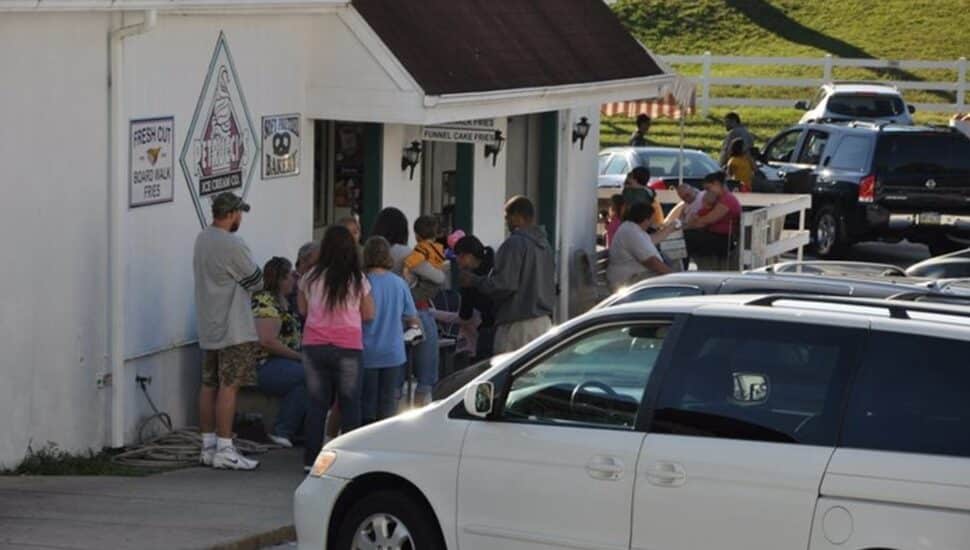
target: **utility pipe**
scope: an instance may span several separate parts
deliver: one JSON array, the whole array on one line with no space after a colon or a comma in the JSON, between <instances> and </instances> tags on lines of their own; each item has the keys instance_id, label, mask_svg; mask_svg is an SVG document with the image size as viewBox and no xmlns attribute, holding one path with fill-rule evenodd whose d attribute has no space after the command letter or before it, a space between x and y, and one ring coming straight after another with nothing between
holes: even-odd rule
<instances>
[{"instance_id":1,"label":"utility pipe","mask_svg":"<svg viewBox=\"0 0 970 550\"><path fill-rule=\"evenodd\" d=\"M131 389L125 373L124 342L125 318L124 311L125 267L122 237L127 207L126 179L127 173L127 140L125 139L127 124L125 117L123 65L123 42L125 38L150 32L157 24L157 12L153 9L144 12L143 20L139 23L120 27L109 32L109 113L108 190L109 205L108 226L108 276L109 292L108 325L108 357L110 366L112 397L111 443L113 447L123 447L125 442L126 397ZM124 13L116 19L123 23Z\"/></svg>"}]
</instances>

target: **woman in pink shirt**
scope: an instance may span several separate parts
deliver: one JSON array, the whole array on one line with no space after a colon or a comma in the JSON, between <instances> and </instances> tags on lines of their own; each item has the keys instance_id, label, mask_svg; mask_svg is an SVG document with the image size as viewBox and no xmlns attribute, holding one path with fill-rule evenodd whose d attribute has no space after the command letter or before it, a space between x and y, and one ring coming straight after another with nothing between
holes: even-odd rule
<instances>
[{"instance_id":1,"label":"woman in pink shirt","mask_svg":"<svg viewBox=\"0 0 970 550\"><path fill-rule=\"evenodd\" d=\"M373 319L375 311L369 283L361 270L358 248L350 231L345 226L332 226L326 231L321 245L318 263L301 279L298 300L299 312L305 316L302 345L307 389L310 401L306 422L305 466L311 466L322 448L325 416L335 395L341 411L341 428L345 434L361 424L361 402L362 380L361 354L363 347L362 322Z\"/></svg>"},{"instance_id":2,"label":"woman in pink shirt","mask_svg":"<svg viewBox=\"0 0 970 550\"><path fill-rule=\"evenodd\" d=\"M722 172L714 172L704 177L705 198L711 199L713 206L707 211L702 210L698 215L688 219L685 235L688 251L691 256L712 256L727 257L731 236L737 232L742 209L738 200L725 185L726 175Z\"/></svg>"}]
</instances>

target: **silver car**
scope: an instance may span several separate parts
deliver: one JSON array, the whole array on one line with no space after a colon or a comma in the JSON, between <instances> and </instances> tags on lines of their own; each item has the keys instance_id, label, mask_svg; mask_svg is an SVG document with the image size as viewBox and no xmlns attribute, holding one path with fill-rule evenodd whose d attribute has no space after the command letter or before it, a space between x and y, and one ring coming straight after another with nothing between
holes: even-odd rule
<instances>
[{"instance_id":1,"label":"silver car","mask_svg":"<svg viewBox=\"0 0 970 550\"><path fill-rule=\"evenodd\" d=\"M680 171L681 150L677 148L665 147L631 147L613 147L602 150L599 155L598 186L600 190L614 188L618 189L622 187L628 172L639 165L650 168L651 177L662 179L668 187L677 183ZM716 161L700 150L685 149L683 153L683 175L685 182L699 187L704 176L719 169Z\"/></svg>"}]
</instances>

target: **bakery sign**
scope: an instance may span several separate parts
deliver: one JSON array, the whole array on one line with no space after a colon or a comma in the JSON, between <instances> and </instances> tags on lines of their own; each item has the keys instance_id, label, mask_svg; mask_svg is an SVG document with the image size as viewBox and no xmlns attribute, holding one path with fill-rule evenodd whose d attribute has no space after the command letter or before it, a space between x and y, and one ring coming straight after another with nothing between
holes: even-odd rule
<instances>
[{"instance_id":1,"label":"bakery sign","mask_svg":"<svg viewBox=\"0 0 970 550\"><path fill-rule=\"evenodd\" d=\"M243 94L230 50L224 34L220 33L180 158L181 166L201 223L204 227L211 222L211 209L208 198L224 191L233 191L245 197L257 162L259 145L256 132Z\"/></svg>"},{"instance_id":2,"label":"bakery sign","mask_svg":"<svg viewBox=\"0 0 970 550\"><path fill-rule=\"evenodd\" d=\"M262 121L262 179L270 179L298 175L300 167L301 134L300 121L300 114L284 115L263 116Z\"/></svg>"}]
</instances>

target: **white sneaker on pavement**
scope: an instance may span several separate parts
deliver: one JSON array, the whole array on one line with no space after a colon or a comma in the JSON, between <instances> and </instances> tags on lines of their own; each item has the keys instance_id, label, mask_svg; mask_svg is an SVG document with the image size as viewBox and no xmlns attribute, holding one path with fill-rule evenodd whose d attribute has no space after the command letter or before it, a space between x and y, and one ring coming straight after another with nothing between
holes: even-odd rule
<instances>
[{"instance_id":1,"label":"white sneaker on pavement","mask_svg":"<svg viewBox=\"0 0 970 550\"><path fill-rule=\"evenodd\" d=\"M213 460L217 450L215 446L208 447L204 447L200 452L200 464L207 467L211 467L213 464Z\"/></svg>"},{"instance_id":2,"label":"white sneaker on pavement","mask_svg":"<svg viewBox=\"0 0 970 550\"><path fill-rule=\"evenodd\" d=\"M293 445L289 438L272 434L267 434L268 438L274 443L279 446L283 448L292 448Z\"/></svg>"},{"instance_id":3,"label":"white sneaker on pavement","mask_svg":"<svg viewBox=\"0 0 970 550\"><path fill-rule=\"evenodd\" d=\"M245 457L239 453L234 446L224 448L218 451L213 458L212 466L217 469L244 470L254 470L259 466L259 462Z\"/></svg>"}]
</instances>

